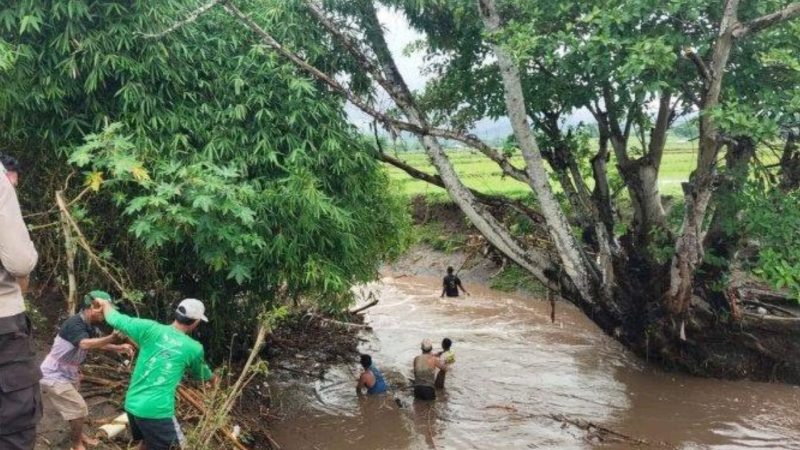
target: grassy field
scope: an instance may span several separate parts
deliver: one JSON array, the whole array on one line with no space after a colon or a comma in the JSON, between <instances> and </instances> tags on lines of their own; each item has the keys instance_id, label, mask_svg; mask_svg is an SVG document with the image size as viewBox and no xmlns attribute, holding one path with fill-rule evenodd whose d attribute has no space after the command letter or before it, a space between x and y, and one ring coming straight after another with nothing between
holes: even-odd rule
<instances>
[{"instance_id":1,"label":"grassy field","mask_svg":"<svg viewBox=\"0 0 800 450\"><path fill-rule=\"evenodd\" d=\"M467 186L485 193L524 196L531 191L525 184L503 176L498 166L478 152L459 149L449 150L450 158L460 176ZM696 163L696 142L670 141L665 152L659 180L660 189L663 195L681 195L681 183L687 180ZM445 196L445 190L412 178L399 169L387 165L391 177L402 192L408 196L425 195L433 197ZM397 152L396 156L417 168L429 173L435 173L425 154L420 152ZM518 168L524 166L521 156L517 155L511 159ZM613 158L609 165L611 178L615 176L616 168ZM591 186L591 180L586 166L586 174Z\"/></svg>"}]
</instances>

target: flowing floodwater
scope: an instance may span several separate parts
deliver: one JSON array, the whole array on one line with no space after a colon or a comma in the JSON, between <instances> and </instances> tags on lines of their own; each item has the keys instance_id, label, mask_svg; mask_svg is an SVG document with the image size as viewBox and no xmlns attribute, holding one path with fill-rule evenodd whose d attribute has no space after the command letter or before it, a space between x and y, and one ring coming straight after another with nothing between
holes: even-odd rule
<instances>
[{"instance_id":1,"label":"flowing floodwater","mask_svg":"<svg viewBox=\"0 0 800 450\"><path fill-rule=\"evenodd\" d=\"M367 322L374 330L363 334L362 350L372 354L376 364L391 381L402 408L389 397L357 399L354 388L357 365L332 367L319 382L276 378L272 383L273 396L283 419L273 423L274 439L285 449L565 448L624 448L633 444L606 444L589 439L583 430L549 418L554 413L590 421L627 435L684 449L726 449L751 448L800 449L800 389L786 385L710 380L660 372L627 352L574 308L559 303L555 325L550 323L550 306L546 302L468 285L473 296L454 299L439 299L439 278L403 277L367 286L381 301L367 312ZM414 402L405 386L411 374L411 362L425 336L437 343L446 336L452 339L457 362L448 375L446 390L434 403Z\"/></svg>"}]
</instances>

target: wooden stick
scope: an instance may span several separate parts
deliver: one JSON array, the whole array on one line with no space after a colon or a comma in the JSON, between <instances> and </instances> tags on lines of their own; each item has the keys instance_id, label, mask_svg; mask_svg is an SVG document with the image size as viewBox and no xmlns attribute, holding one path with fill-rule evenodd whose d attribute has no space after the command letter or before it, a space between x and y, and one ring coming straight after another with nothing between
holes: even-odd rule
<instances>
[{"instance_id":1,"label":"wooden stick","mask_svg":"<svg viewBox=\"0 0 800 450\"><path fill-rule=\"evenodd\" d=\"M120 387L121 383L97 377L87 376L83 376L82 381L87 382L93 384L104 386L110 386L115 388Z\"/></svg>"},{"instance_id":2,"label":"wooden stick","mask_svg":"<svg viewBox=\"0 0 800 450\"><path fill-rule=\"evenodd\" d=\"M204 415L209 413L208 412L200 399L195 397L196 394L190 388L186 388L182 386L179 386L177 391L180 398L188 403ZM250 450L242 444L232 433L226 426L217 430L217 433L232 443L238 450Z\"/></svg>"},{"instance_id":3,"label":"wooden stick","mask_svg":"<svg viewBox=\"0 0 800 450\"><path fill-rule=\"evenodd\" d=\"M329 323L340 326L348 328L371 329L369 325L344 322L332 319L329 319L318 315L314 315L317 319L324 323Z\"/></svg>"},{"instance_id":4,"label":"wooden stick","mask_svg":"<svg viewBox=\"0 0 800 450\"><path fill-rule=\"evenodd\" d=\"M68 285L69 289L67 299L67 314L71 315L75 313L77 305L77 282L75 272L75 262L77 250L73 235L71 231L67 215L68 215L67 208L62 196L61 191L57 191L55 195L56 202L60 210L60 222L62 226L66 258Z\"/></svg>"},{"instance_id":5,"label":"wooden stick","mask_svg":"<svg viewBox=\"0 0 800 450\"><path fill-rule=\"evenodd\" d=\"M362 312L378 304L380 300L376 299L371 302L365 305L354 310L349 311L350 314L354 315Z\"/></svg>"}]
</instances>

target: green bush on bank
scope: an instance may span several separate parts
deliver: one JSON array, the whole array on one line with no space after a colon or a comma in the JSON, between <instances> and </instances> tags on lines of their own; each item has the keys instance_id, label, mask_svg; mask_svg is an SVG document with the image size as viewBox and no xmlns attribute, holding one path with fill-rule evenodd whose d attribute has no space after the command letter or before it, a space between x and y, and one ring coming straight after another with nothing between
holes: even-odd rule
<instances>
[{"instance_id":1,"label":"green bush on bank","mask_svg":"<svg viewBox=\"0 0 800 450\"><path fill-rule=\"evenodd\" d=\"M97 253L129 278L143 314L167 321L174 301L183 295L205 299L212 318L204 337L213 357L226 357L233 338L245 348L259 313L278 304L303 300L321 309L339 310L351 302L350 286L374 279L380 263L402 251L408 224L404 206L389 192L389 181L374 157L372 148L346 120L343 103L289 63L275 57L219 7L192 23L158 39L145 38L144 34L162 31L197 4L182 0L161 1L55 2L35 0L0 5L0 98L0 146L20 157L29 169L21 187L24 206L31 211L50 211L55 189L66 189L67 201L91 188L71 209ZM276 1L242 1L237 5L276 33L278 40L303 49L308 60L323 67L334 58L308 16L298 13L299 4ZM63 247L57 216L46 215L31 219L31 225L43 227L33 235L42 254L41 281L65 290ZM76 266L80 291L96 286L114 288L80 252ZM4 42L14 42L12 62Z\"/></svg>"}]
</instances>

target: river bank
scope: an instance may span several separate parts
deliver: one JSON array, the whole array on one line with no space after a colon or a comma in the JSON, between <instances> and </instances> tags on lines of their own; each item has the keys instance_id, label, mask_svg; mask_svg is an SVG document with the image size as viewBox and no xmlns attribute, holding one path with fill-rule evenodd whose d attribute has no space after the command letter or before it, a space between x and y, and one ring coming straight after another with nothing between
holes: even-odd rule
<instances>
[{"instance_id":1,"label":"river bank","mask_svg":"<svg viewBox=\"0 0 800 450\"><path fill-rule=\"evenodd\" d=\"M418 247L396 264L384 270L382 280L362 288L381 301L367 311L365 320L372 330L361 334L360 350L371 354L395 387L390 398L358 400L353 389L356 364L333 365L320 380L275 373L270 380L273 399L281 418L271 423L272 436L282 448L305 449L383 448L387 449L464 448L679 448L683 449L800 448L800 389L786 385L704 379L665 372L632 355L569 304L558 304L555 323L551 323L550 303L521 293L497 292L486 285L498 268L486 262L468 266L461 274L472 297L439 300L441 269L447 265L458 266L467 255L449 255ZM415 403L406 389L411 360L418 352L419 341L426 336L437 342L446 336L453 339L457 360L446 390L435 403ZM603 428L627 437L616 439L614 435L597 434ZM400 399L400 408L391 397Z\"/></svg>"},{"instance_id":2,"label":"river bank","mask_svg":"<svg viewBox=\"0 0 800 450\"><path fill-rule=\"evenodd\" d=\"M670 448L692 449L779 448L800 449L800 389L786 385L712 380L667 373L632 355L568 303L558 302L553 323L551 305L535 292L501 292L490 287L499 276L501 264L467 246L444 252L418 244L392 265L383 267L380 280L354 289L360 305L379 300L362 315L333 319L302 313L275 331L263 352L271 368L268 378L256 378L247 388L237 408L235 423L243 429L251 448L316 449L384 448L388 449L463 448ZM411 360L418 352L419 341L426 336L438 343L444 336L453 339L458 364L449 376L447 389L435 403L414 402L408 390ZM358 352L371 353L391 384L391 396L358 401L354 390ZM38 449L62 449L67 425L46 404ZM89 400L95 425L120 410L122 390L104 395L99 391ZM440 299L441 277L448 264L458 268L471 297Z\"/></svg>"}]
</instances>

